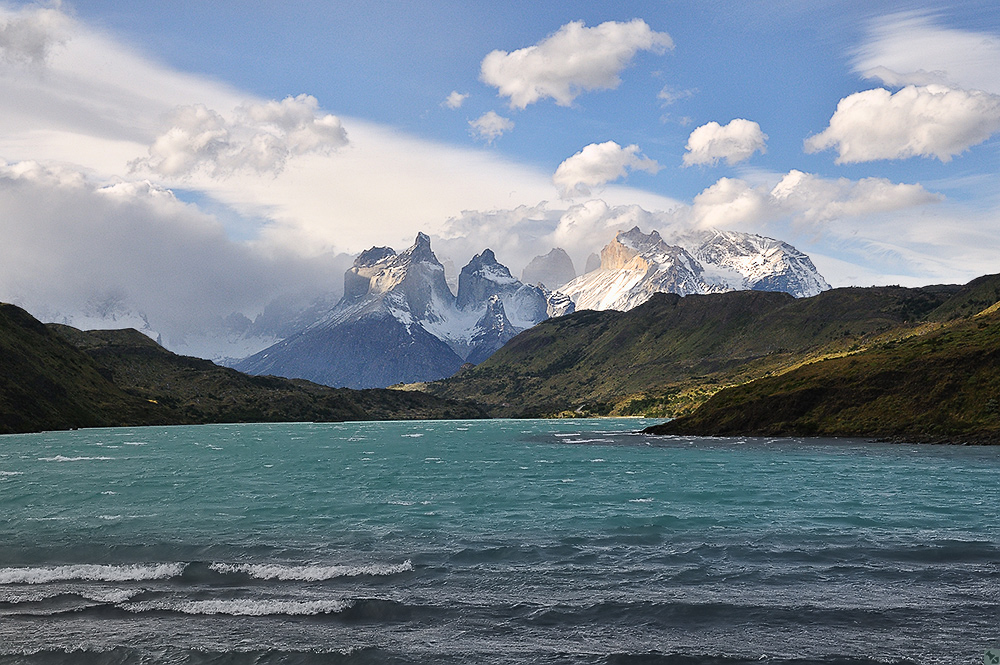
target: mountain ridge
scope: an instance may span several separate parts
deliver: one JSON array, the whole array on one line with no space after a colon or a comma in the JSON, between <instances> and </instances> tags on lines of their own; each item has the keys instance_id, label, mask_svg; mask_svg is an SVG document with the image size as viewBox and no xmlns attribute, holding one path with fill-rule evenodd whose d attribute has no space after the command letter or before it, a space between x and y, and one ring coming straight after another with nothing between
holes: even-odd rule
<instances>
[{"instance_id":1,"label":"mountain ridge","mask_svg":"<svg viewBox=\"0 0 1000 665\"><path fill-rule=\"evenodd\" d=\"M725 386L740 384L834 354L845 354L870 345L887 335L914 334L966 287L958 285L939 285L917 288L891 287L849 287L829 290L808 298L795 298L783 292L737 291L703 295L656 294L642 305L628 311L583 311L545 322L517 336L484 363L426 387L436 395L476 399L495 416L551 416L561 414L676 416L689 412Z\"/></svg>"},{"instance_id":2,"label":"mountain ridge","mask_svg":"<svg viewBox=\"0 0 1000 665\"><path fill-rule=\"evenodd\" d=\"M1000 444L1000 276L988 276L972 282L927 316L928 326L909 335L885 338L868 348L806 364L776 376L767 376L719 391L690 414L644 430L649 433L720 436L860 436L895 441L957 443ZM992 297L977 301L977 294L992 290ZM969 316L955 316L955 311L975 311Z\"/></svg>"},{"instance_id":3,"label":"mountain ridge","mask_svg":"<svg viewBox=\"0 0 1000 665\"><path fill-rule=\"evenodd\" d=\"M470 404L445 401L426 395L390 390L353 391L275 377L245 375L203 359L173 354L136 329L82 331L60 324L43 324L15 305L0 303L0 357L4 370L0 377L0 434L91 427L193 424L232 422L331 421L457 417L470 419L486 415Z\"/></svg>"}]
</instances>

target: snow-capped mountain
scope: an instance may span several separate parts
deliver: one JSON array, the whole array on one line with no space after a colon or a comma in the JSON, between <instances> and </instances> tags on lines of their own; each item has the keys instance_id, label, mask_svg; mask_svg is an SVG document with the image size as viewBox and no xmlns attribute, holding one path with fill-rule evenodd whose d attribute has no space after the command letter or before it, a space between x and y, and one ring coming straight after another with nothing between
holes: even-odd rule
<instances>
[{"instance_id":1,"label":"snow-capped mountain","mask_svg":"<svg viewBox=\"0 0 1000 665\"><path fill-rule=\"evenodd\" d=\"M419 233L412 247L398 254L389 247L374 247L360 254L344 277L344 297L323 315L309 314L314 323L234 365L244 372L308 379L329 385L362 388L434 380L454 374L465 362L480 363L520 332L552 316L560 316L579 309L629 309L647 300L655 292L664 291L687 295L742 289L784 290L799 296L811 295L829 287L806 256L781 241L735 232L701 231L673 235L669 244L655 231L645 235L637 227L618 236L602 250L600 268L570 281L555 291L521 282L487 249L472 258L459 274L455 295L447 284L444 267L431 249L429 236ZM537 269L560 261L562 252L552 251L535 264Z\"/></svg>"},{"instance_id":2,"label":"snow-capped mountain","mask_svg":"<svg viewBox=\"0 0 1000 665\"><path fill-rule=\"evenodd\" d=\"M397 255L391 248L377 247L362 253L345 275L344 296L336 306L308 328L236 364L236 368L254 374L271 374L306 379L335 386L362 388L439 379L453 374L466 362L479 363L522 330L548 318L549 300L541 288L521 284L489 249L474 257L461 272L457 296L452 293L446 281L444 268L431 250L429 237L420 232L413 246Z\"/></svg>"},{"instance_id":3,"label":"snow-capped mountain","mask_svg":"<svg viewBox=\"0 0 1000 665\"><path fill-rule=\"evenodd\" d=\"M807 256L787 243L757 235L713 230L683 232L671 236L671 245L654 230L648 236L635 227L629 231L620 233L602 250L600 267L562 286L559 290L572 299L577 309L606 309L627 310L644 302L655 292L669 292L685 295L749 289L788 292L797 297L810 296L830 288Z\"/></svg>"},{"instance_id":4,"label":"snow-capped mountain","mask_svg":"<svg viewBox=\"0 0 1000 665\"><path fill-rule=\"evenodd\" d=\"M628 310L644 302L655 292L669 292L685 295L730 290L703 278L704 268L688 251L680 247L666 244L655 230L646 236L636 227L627 232L621 232L601 251L601 267L566 284L560 290L574 301L577 309L614 310Z\"/></svg>"},{"instance_id":5,"label":"snow-capped mountain","mask_svg":"<svg viewBox=\"0 0 1000 665\"><path fill-rule=\"evenodd\" d=\"M672 243L685 248L703 264L707 280L724 284L735 290L785 291L797 297L813 296L832 288L819 273L808 256L794 247L782 241L753 234L710 229L675 233L666 238Z\"/></svg>"}]
</instances>

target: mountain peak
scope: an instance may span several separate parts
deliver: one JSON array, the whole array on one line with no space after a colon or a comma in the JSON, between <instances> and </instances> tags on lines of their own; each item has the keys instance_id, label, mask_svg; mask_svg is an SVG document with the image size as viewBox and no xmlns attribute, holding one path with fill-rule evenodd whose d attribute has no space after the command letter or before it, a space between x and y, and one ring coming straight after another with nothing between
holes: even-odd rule
<instances>
[{"instance_id":1,"label":"mountain peak","mask_svg":"<svg viewBox=\"0 0 1000 665\"><path fill-rule=\"evenodd\" d=\"M479 307L488 300L491 295L503 294L516 291L522 284L513 277L508 268L498 262L492 250L486 248L483 252L473 257L460 273L457 300L457 308L465 310Z\"/></svg>"},{"instance_id":2,"label":"mountain peak","mask_svg":"<svg viewBox=\"0 0 1000 665\"><path fill-rule=\"evenodd\" d=\"M418 232L413 245L402 253L401 257L408 257L412 263L430 263L436 265L441 265L431 248L430 237L422 232Z\"/></svg>"},{"instance_id":3,"label":"mountain peak","mask_svg":"<svg viewBox=\"0 0 1000 665\"><path fill-rule=\"evenodd\" d=\"M522 282L526 284L540 284L551 290L555 289L572 280L577 276L575 267L570 257L564 249L557 247L550 250L547 254L534 257L522 271Z\"/></svg>"},{"instance_id":4,"label":"mountain peak","mask_svg":"<svg viewBox=\"0 0 1000 665\"><path fill-rule=\"evenodd\" d=\"M807 256L787 243L760 236L732 231L667 228L669 243L655 229L646 235L636 226L627 231L619 231L614 239L602 250L600 270L592 271L559 288L575 302L576 309L629 309L645 301L655 292L670 292L682 295L738 290L783 291L798 297L814 295L830 288Z\"/></svg>"},{"instance_id":5,"label":"mountain peak","mask_svg":"<svg viewBox=\"0 0 1000 665\"><path fill-rule=\"evenodd\" d=\"M370 267L381 261L382 261L397 254L391 247L372 247L358 255L353 264L354 268Z\"/></svg>"}]
</instances>

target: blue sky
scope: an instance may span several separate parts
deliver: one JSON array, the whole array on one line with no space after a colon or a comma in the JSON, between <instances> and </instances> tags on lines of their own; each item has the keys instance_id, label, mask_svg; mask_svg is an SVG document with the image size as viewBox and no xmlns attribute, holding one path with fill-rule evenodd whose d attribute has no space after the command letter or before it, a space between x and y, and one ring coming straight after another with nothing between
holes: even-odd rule
<instances>
[{"instance_id":1,"label":"blue sky","mask_svg":"<svg viewBox=\"0 0 1000 665\"><path fill-rule=\"evenodd\" d=\"M250 314L276 295L329 285L335 291L349 255L375 244L403 248L420 229L431 234L438 254L459 266L488 244L517 273L534 256L560 244L580 264L625 225L729 227L782 239L809 253L832 285L959 283L995 269L1000 248L1000 10L994 2L837 2L782 0L751 2L133 2L79 0L60 4L0 3L0 173L1 298L57 314L112 292L175 331L236 310Z\"/></svg>"}]
</instances>

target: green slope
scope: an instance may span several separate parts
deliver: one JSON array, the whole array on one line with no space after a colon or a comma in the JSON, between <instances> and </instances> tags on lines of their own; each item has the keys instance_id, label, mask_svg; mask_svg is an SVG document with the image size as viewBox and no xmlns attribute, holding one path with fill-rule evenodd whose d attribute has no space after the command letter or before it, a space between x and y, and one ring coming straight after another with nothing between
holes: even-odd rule
<instances>
[{"instance_id":1,"label":"green slope","mask_svg":"<svg viewBox=\"0 0 1000 665\"><path fill-rule=\"evenodd\" d=\"M272 377L251 377L200 359L175 355L135 330L94 331L84 332L62 325L43 325L22 309L0 303L0 433L8 433L101 426L281 421L328 421L433 418L474 418L486 415L478 407L443 400L427 394L386 390L355 391Z\"/></svg>"},{"instance_id":2,"label":"green slope","mask_svg":"<svg viewBox=\"0 0 1000 665\"><path fill-rule=\"evenodd\" d=\"M0 433L117 425L133 421L155 419L156 407L119 389L93 360L80 352L65 339L47 328L23 310L13 305L0 304Z\"/></svg>"},{"instance_id":3,"label":"green slope","mask_svg":"<svg viewBox=\"0 0 1000 665\"><path fill-rule=\"evenodd\" d=\"M746 291L686 297L659 293L643 305L625 313L584 311L543 323L517 336L487 361L452 378L429 385L427 389L440 396L475 399L497 416L548 416L562 414L676 416L688 412L723 387L785 371L800 364L864 347L891 331L908 334L962 291L960 286L935 286L915 289L896 287L848 288L830 290L812 298L796 299L785 293Z\"/></svg>"},{"instance_id":4,"label":"green slope","mask_svg":"<svg viewBox=\"0 0 1000 665\"><path fill-rule=\"evenodd\" d=\"M883 343L855 354L806 365L777 377L764 378L719 392L690 415L649 429L652 434L860 436L917 441L1000 443L1000 314L994 306L976 317L959 319L926 334Z\"/></svg>"}]
</instances>

